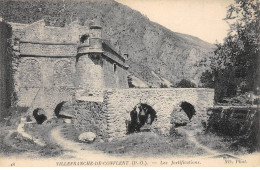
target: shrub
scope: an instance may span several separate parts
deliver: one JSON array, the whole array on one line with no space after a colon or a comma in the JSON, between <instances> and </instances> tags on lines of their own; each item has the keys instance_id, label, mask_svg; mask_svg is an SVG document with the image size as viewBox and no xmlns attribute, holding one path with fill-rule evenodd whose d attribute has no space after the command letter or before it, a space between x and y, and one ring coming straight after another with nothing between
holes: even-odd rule
<instances>
[{"instance_id":1,"label":"shrub","mask_svg":"<svg viewBox=\"0 0 260 170\"><path fill-rule=\"evenodd\" d=\"M179 88L192 88L196 87L195 83L191 82L190 80L182 79L181 81L177 83L176 87Z\"/></svg>"}]
</instances>

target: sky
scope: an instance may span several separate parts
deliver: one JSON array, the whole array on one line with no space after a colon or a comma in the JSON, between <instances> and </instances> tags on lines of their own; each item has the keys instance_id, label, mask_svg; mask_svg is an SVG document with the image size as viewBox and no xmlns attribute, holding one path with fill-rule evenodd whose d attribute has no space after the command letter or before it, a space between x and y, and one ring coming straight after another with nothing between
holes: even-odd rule
<instances>
[{"instance_id":1,"label":"sky","mask_svg":"<svg viewBox=\"0 0 260 170\"><path fill-rule=\"evenodd\" d=\"M224 38L227 34L229 27L227 22L223 20L225 17L228 5L230 5L234 0L115 0L118 2L128 6L133 9L137 10L146 16L152 21L158 23L175 32L183 33L195 36L201 39L210 43L216 43L216 41L222 43Z\"/></svg>"}]
</instances>

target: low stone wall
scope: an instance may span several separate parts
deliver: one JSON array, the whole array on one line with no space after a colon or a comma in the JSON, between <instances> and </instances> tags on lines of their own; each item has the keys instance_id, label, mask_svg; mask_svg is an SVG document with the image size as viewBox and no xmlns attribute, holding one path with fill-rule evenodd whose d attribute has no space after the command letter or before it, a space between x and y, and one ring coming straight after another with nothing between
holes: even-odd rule
<instances>
[{"instance_id":1,"label":"low stone wall","mask_svg":"<svg viewBox=\"0 0 260 170\"><path fill-rule=\"evenodd\" d=\"M171 119L171 114L174 109L179 108L180 102L185 101L193 105L196 111L196 115L192 118L191 122L194 128L198 127L202 127L202 122L207 121L208 117L206 113L208 107L213 107L214 91L213 89L183 88L178 89L123 89L125 90L117 89L106 89L104 96L104 102L107 108L106 119L107 117L107 131L110 138L118 138L126 136L126 121L130 119L130 113L134 106L139 103L145 103L151 106L157 113L157 120L158 121L154 122L157 129L159 129L160 133L165 134L169 133L171 126L172 128Z\"/></svg>"}]
</instances>

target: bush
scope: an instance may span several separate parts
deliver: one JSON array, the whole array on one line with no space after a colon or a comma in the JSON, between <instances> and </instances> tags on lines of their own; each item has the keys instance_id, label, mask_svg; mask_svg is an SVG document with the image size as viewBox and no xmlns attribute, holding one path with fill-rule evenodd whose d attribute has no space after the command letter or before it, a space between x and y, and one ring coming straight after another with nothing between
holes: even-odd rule
<instances>
[{"instance_id":1,"label":"bush","mask_svg":"<svg viewBox=\"0 0 260 170\"><path fill-rule=\"evenodd\" d=\"M189 80L183 79L178 83L177 83L176 87L179 88L195 88L196 87L195 83L194 83Z\"/></svg>"},{"instance_id":2,"label":"bush","mask_svg":"<svg viewBox=\"0 0 260 170\"><path fill-rule=\"evenodd\" d=\"M160 86L160 88L167 88L169 87L165 84L161 83Z\"/></svg>"},{"instance_id":3,"label":"bush","mask_svg":"<svg viewBox=\"0 0 260 170\"><path fill-rule=\"evenodd\" d=\"M1 121L0 119L0 123L1 123L5 126L13 126L11 125L17 126L14 124L17 124L19 122L22 115L26 115L25 114L29 108L27 107L23 107L18 106L14 107L10 107L8 110L6 115L3 115Z\"/></svg>"}]
</instances>

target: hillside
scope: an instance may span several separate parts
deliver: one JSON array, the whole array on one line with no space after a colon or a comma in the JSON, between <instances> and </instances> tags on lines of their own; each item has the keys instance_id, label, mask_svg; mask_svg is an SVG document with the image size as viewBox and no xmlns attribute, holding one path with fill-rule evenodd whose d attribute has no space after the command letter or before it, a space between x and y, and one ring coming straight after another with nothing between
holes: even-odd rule
<instances>
[{"instance_id":1,"label":"hillside","mask_svg":"<svg viewBox=\"0 0 260 170\"><path fill-rule=\"evenodd\" d=\"M146 17L139 12L112 0L107 0L99 1L95 0L81 1L44 1L41 0L37 1L0 1L0 15L7 21L25 23L30 23L44 18L48 25L59 26L63 26L67 23L77 20L82 24L86 24L92 19L96 17L101 18L104 33L106 39L110 40L111 44L117 48L122 52L127 52L129 55L129 63L130 67L129 71L135 76L146 82L151 86L160 86L161 80L166 79L175 84L183 78L188 79L198 84L201 73L205 70L207 66L201 66L200 61L205 60L211 55L210 53L214 47L213 45L203 41L198 38L188 35L173 32L156 23L152 22Z\"/></svg>"}]
</instances>

